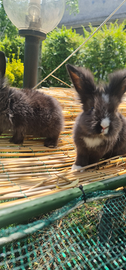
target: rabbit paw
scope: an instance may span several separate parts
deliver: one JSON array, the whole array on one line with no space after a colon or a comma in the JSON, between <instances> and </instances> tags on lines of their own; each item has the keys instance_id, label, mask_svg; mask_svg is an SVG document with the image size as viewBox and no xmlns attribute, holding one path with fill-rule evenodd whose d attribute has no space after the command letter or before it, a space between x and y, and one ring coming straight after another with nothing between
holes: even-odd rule
<instances>
[{"instance_id":1,"label":"rabbit paw","mask_svg":"<svg viewBox=\"0 0 126 270\"><path fill-rule=\"evenodd\" d=\"M21 137L13 136L10 140L11 143L18 144L23 144L23 139L25 138Z\"/></svg>"},{"instance_id":2,"label":"rabbit paw","mask_svg":"<svg viewBox=\"0 0 126 270\"><path fill-rule=\"evenodd\" d=\"M46 138L44 142L44 146L52 148L57 147L57 139L51 138Z\"/></svg>"},{"instance_id":3,"label":"rabbit paw","mask_svg":"<svg viewBox=\"0 0 126 270\"><path fill-rule=\"evenodd\" d=\"M82 169L79 171L82 172L84 171L85 170L80 168L84 168L78 165L74 164L73 163L71 170L71 171L76 170Z\"/></svg>"}]
</instances>

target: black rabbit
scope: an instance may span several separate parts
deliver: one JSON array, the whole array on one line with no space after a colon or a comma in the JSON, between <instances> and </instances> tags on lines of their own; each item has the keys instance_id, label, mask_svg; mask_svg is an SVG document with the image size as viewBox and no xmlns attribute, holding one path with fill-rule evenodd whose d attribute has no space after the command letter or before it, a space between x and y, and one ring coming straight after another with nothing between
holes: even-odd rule
<instances>
[{"instance_id":1,"label":"black rabbit","mask_svg":"<svg viewBox=\"0 0 126 270\"><path fill-rule=\"evenodd\" d=\"M10 141L16 144L22 144L26 134L41 137L45 137L44 145L48 147L53 147L57 146L58 140L59 135L63 127L63 116L61 107L58 101L54 98L39 91L31 89L26 89L18 90L11 88L6 85L4 75L5 75L6 65L5 54L0 50L0 134L10 129L13 133L13 136Z\"/></svg>"},{"instance_id":2,"label":"black rabbit","mask_svg":"<svg viewBox=\"0 0 126 270\"><path fill-rule=\"evenodd\" d=\"M74 128L74 141L76 146L77 154L76 160L74 165L73 165L72 169L78 169L84 166L97 162L102 158L109 158L113 156L120 155L126 153L126 118L122 114L118 112L118 107L121 101L121 99L126 90L126 69L118 71L116 71L109 76L109 84L101 85L96 86L94 80L92 73L88 70L84 68L80 67L76 67L68 64L67 69L75 88L79 95L81 102L83 106L83 112L77 117Z\"/></svg>"}]
</instances>

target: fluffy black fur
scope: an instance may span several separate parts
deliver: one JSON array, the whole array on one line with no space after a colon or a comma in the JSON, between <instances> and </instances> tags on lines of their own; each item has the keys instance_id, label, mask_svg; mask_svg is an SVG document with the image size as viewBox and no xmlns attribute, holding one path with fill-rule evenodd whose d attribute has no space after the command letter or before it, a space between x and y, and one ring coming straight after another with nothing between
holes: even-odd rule
<instances>
[{"instance_id":1,"label":"fluffy black fur","mask_svg":"<svg viewBox=\"0 0 126 270\"><path fill-rule=\"evenodd\" d=\"M58 101L54 98L41 92L35 90L29 89L16 90L5 85L5 81L4 77L6 68L6 62L4 53L0 51L0 134L10 129L13 133L13 136L10 141L16 144L22 144L24 139L24 135L28 134L40 137L46 137L45 142L44 140L44 145L48 147L53 147L57 146L58 138L61 131L63 127L63 116L61 107Z\"/></svg>"},{"instance_id":2,"label":"fluffy black fur","mask_svg":"<svg viewBox=\"0 0 126 270\"><path fill-rule=\"evenodd\" d=\"M99 161L99 159L104 158L108 158L117 155L121 155L126 153L126 118L118 112L118 107L121 101L121 99L126 90L126 69L117 71L110 75L109 80L109 84L103 85L95 85L94 79L92 73L88 70L84 68L80 67L76 67L68 64L67 69L75 88L79 95L83 108L83 112L77 117L74 128L74 141L76 146L77 154L76 158L75 165L82 167ZM101 125L103 119L108 118L109 124L107 128L108 132L105 134Z\"/></svg>"}]
</instances>

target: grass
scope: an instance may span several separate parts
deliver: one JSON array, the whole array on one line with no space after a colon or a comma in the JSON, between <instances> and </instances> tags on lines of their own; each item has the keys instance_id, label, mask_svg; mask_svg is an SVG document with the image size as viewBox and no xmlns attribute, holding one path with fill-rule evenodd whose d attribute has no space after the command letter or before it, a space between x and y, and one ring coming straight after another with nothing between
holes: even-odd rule
<instances>
[{"instance_id":1,"label":"grass","mask_svg":"<svg viewBox=\"0 0 126 270\"><path fill-rule=\"evenodd\" d=\"M69 255L67 251L68 247L73 244L73 237L75 237L76 244L80 245L79 244L79 240L74 236L78 234L78 227L79 229L79 234L88 239L90 237L96 234L96 226L98 222L98 213L102 206L103 202L102 204L97 201L92 203L87 204L83 204L82 206L78 208L61 220L56 221L54 225L48 227L43 231L39 231L30 236L23 240L19 241L19 247L17 243L9 244L6 248L6 258L4 262L0 261L0 270L11 269L23 269L21 268L17 268L21 266L21 260L20 256L22 256L24 265L26 265L24 269L40 269L37 267L51 263L51 257L59 253L58 258L59 258L56 264L60 265L64 265L65 269L70 269L68 264L65 265L65 258ZM73 252L72 258L69 257L69 260L79 262L79 257L78 260ZM36 218L29 221L30 223L36 221ZM45 218L45 216L40 216L39 219ZM45 258L46 259L42 259L42 253ZM12 257L12 255L12 249L14 253ZM49 213L46 217L47 218L49 217ZM54 267L49 269L55 269ZM52 246L54 243L54 247ZM47 269L45 265L45 269Z\"/></svg>"},{"instance_id":2,"label":"grass","mask_svg":"<svg viewBox=\"0 0 126 270\"><path fill-rule=\"evenodd\" d=\"M103 217L103 205L105 205L105 200L95 201L83 204L62 219L58 220L53 224L42 230L38 230L29 236L12 244L8 244L7 246L2 248L1 252L3 256L0 261L0 270L11 269L17 270L21 269L32 270L41 269L45 270L60 269L58 270L85 269L89 270L92 269L101 270L106 269L110 269L114 270L114 263L118 266L115 270L126 269L122 267L126 251L125 250L125 231L123 231L125 227L125 219L121 225L121 233L119 235L121 215L121 213L124 218L123 211L125 207L125 198L122 197L120 200L115 198L111 201L107 200L110 205L110 215L107 211L107 215L108 219L113 214L113 221L109 223L114 225L112 228L112 232L115 237L108 240L107 244L100 244L98 238L99 233L98 226L101 221L101 217ZM50 218L50 213L45 216L40 216L37 220L35 218L29 221L30 223L36 221ZM103 229L103 233L109 221L107 219ZM117 212L118 216L115 216ZM118 207L114 209L117 205Z\"/></svg>"}]
</instances>

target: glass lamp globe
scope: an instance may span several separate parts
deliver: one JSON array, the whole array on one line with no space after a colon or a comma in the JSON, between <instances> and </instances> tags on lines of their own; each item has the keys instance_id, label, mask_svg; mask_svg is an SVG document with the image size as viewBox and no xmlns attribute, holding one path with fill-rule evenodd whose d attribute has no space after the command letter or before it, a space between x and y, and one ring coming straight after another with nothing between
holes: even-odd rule
<instances>
[{"instance_id":1,"label":"glass lamp globe","mask_svg":"<svg viewBox=\"0 0 126 270\"><path fill-rule=\"evenodd\" d=\"M8 16L11 21L19 30L22 29L26 30L26 29L39 31L46 34L51 31L57 26L61 19L63 15L65 8L65 0L3 0L3 2L4 8Z\"/></svg>"}]
</instances>

